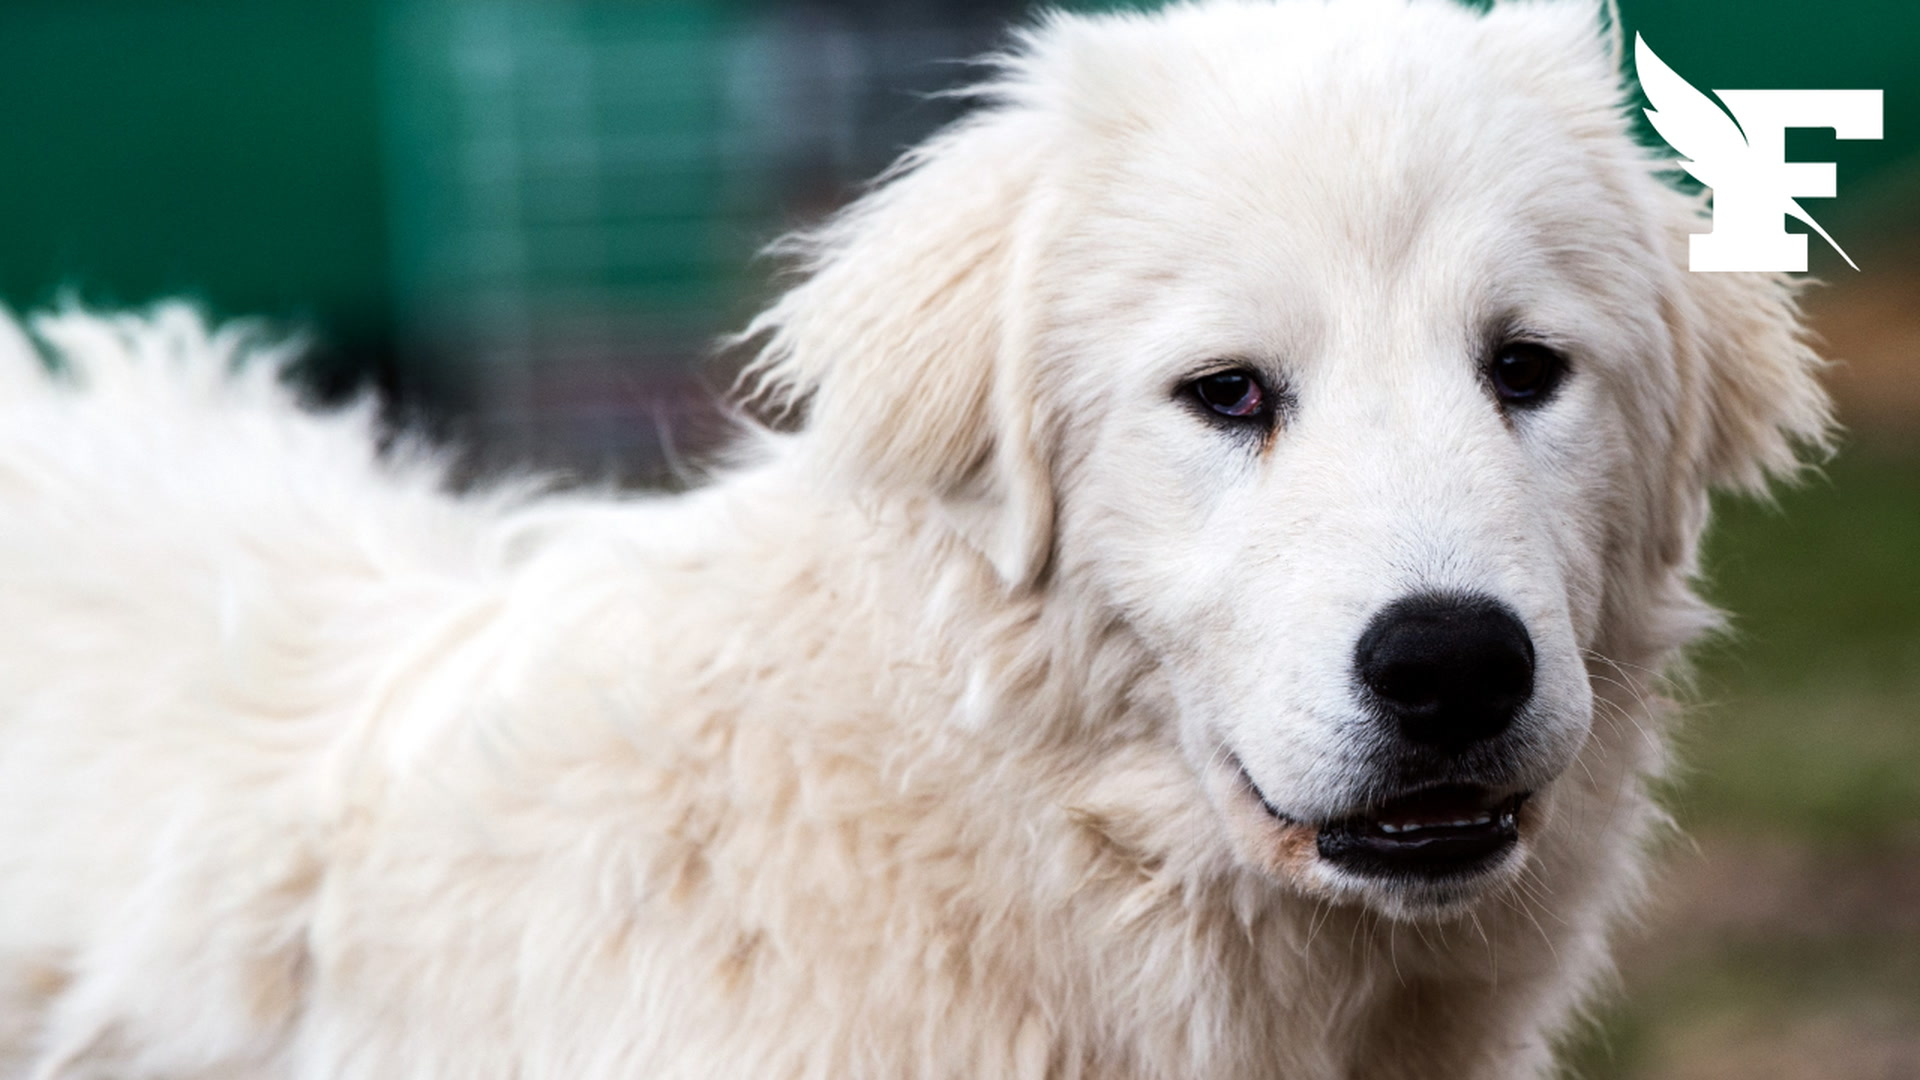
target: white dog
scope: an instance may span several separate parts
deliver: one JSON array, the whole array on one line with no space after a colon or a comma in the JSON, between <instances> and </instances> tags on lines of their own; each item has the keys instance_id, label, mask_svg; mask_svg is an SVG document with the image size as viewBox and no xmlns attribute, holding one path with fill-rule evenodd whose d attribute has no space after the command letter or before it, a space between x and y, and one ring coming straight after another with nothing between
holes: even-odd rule
<instances>
[{"instance_id":1,"label":"white dog","mask_svg":"<svg viewBox=\"0 0 1920 1080\"><path fill-rule=\"evenodd\" d=\"M1482 14L1433 0L1208 0L1150 15L1050 19L1023 40L973 116L920 148L880 187L801 245L808 274L757 321L760 390L806 411L798 434L766 434L710 487L679 498L443 493L430 454L376 454L365 411L316 417L294 407L256 343L172 307L141 317L48 316L0 340L0 1075L40 1079L995 1078L1536 1077L1606 962L1608 933L1633 895L1663 743L1653 675L1713 619L1689 589L1710 486L1755 488L1824 436L1828 417L1785 279L1685 271L1685 237L1706 222L1630 137L1614 37L1594 2L1505 3Z\"/></svg>"}]
</instances>

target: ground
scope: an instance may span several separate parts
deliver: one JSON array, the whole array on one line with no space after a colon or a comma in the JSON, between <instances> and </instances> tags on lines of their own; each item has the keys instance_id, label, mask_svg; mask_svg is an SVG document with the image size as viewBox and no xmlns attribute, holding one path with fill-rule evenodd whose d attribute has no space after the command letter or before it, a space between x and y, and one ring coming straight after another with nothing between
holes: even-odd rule
<instances>
[{"instance_id":1,"label":"ground","mask_svg":"<svg viewBox=\"0 0 1920 1080\"><path fill-rule=\"evenodd\" d=\"M1599 1080L1893 1080L1920 1076L1920 275L1886 272L1817 291L1809 301L1830 354L1844 359L1831 378L1850 432L1836 458L1773 506L1728 499L1709 545L1710 596L1736 616L1730 633L1703 650L1668 801L1685 831L1665 851L1666 871L1644 925L1623 948L1623 985L1574 1053L1569 1075Z\"/></svg>"}]
</instances>

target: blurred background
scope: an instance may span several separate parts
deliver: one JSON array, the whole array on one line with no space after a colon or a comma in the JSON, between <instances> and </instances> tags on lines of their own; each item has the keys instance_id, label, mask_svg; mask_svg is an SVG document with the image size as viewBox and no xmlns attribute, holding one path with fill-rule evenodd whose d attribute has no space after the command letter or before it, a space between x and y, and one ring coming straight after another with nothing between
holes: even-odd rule
<instances>
[{"instance_id":1,"label":"blurred background","mask_svg":"<svg viewBox=\"0 0 1920 1080\"><path fill-rule=\"evenodd\" d=\"M222 315L257 315L312 335L314 384L331 395L371 385L402 413L489 461L525 460L638 483L659 483L720 434L704 359L714 335L740 326L769 289L755 249L787 227L816 220L913 141L956 114L932 93L968 80L964 59L996 45L1029 4L998 0L3 0L0 16L0 301L19 311L72 300L115 307L188 294ZM1813 241L1817 287L1808 297L1850 432L1839 456L1775 506L1726 502L1710 548L1711 595L1737 615L1731 633L1703 652L1668 800L1683 828L1644 927L1624 950L1621 989L1573 1051L1572 1075L1599 1078L1920 1078L1920 61L1920 8L1891 0L1691 0L1686 4L1624 0L1625 20L1696 86L1884 89L1886 139L1840 143L1827 132L1790 132L1790 157L1838 163L1840 199L1804 201L1861 266L1857 274Z\"/></svg>"}]
</instances>

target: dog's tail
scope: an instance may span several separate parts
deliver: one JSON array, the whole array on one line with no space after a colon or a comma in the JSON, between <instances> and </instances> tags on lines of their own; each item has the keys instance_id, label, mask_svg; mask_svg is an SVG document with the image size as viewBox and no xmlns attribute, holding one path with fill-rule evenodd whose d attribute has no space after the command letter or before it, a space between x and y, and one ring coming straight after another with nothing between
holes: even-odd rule
<instances>
[{"instance_id":1,"label":"dog's tail","mask_svg":"<svg viewBox=\"0 0 1920 1080\"><path fill-rule=\"evenodd\" d=\"M216 327L194 304L170 300L136 313L96 314L72 305L22 321L0 307L0 403L63 390L83 390L89 397L121 400L134 404L234 402L235 398L281 402L290 395L278 386L285 371L305 348L298 337L274 337L261 322L235 321Z\"/></svg>"},{"instance_id":2,"label":"dog's tail","mask_svg":"<svg viewBox=\"0 0 1920 1080\"><path fill-rule=\"evenodd\" d=\"M51 368L44 352L32 336L27 326L4 307L0 307L0 406L45 391L51 387Z\"/></svg>"}]
</instances>

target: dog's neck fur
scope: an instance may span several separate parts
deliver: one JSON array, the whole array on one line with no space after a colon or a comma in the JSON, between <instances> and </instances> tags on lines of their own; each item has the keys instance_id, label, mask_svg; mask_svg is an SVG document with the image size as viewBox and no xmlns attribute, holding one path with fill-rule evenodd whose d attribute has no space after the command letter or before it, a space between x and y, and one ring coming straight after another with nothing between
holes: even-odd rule
<instances>
[{"instance_id":1,"label":"dog's neck fur","mask_svg":"<svg viewBox=\"0 0 1920 1080\"><path fill-rule=\"evenodd\" d=\"M1529 1076L1542 1071L1582 992L1604 965L1606 930L1620 912L1602 909L1596 882L1633 865L1652 813L1639 782L1656 748L1635 743L1650 721L1637 695L1595 680L1608 704L1585 755L1556 792L1534 871L1523 887L1452 924L1415 926L1301 898L1233 862L1198 780L1176 746L1155 664L1121 622L1056 577L1034 590L1008 591L986 562L924 512L811 496L802 505L838 505L804 541L791 535L792 507L763 512L793 478L777 466L741 475L704 496L738 534L740 549L704 556L724 618L757 637L804 625L825 642L803 663L768 669L745 640L722 661L688 655L651 676L726 697L729 715L777 718L727 721L712 761L682 763L689 773L709 769L725 794L699 816L711 823L698 843L712 870L685 896L686 910L748 945L726 1010L801 1012L823 1033L822 1058L841 1070L884 1047L923 1046L921 1059L889 1063L875 1074L1140 1077ZM825 668L835 684L873 687L865 709L816 712L806 688ZM788 851L840 850L844 865L796 866ZM956 1031L940 1019L962 998L974 1027ZM715 723L711 708L687 700L664 711ZM886 609L878 598L919 597L911 610ZM751 582L728 575L732 565L754 565ZM975 813L987 800L1020 812Z\"/></svg>"}]
</instances>

